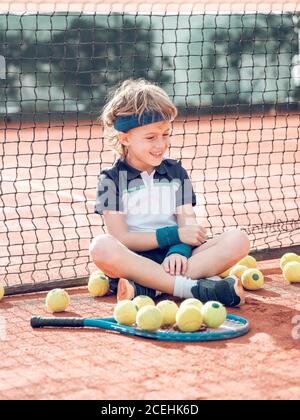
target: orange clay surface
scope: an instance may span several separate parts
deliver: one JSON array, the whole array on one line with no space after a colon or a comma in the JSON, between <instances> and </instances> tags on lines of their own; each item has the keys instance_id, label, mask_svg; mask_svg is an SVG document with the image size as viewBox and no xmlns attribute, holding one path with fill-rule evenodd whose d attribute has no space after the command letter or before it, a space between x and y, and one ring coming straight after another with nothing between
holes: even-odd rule
<instances>
[{"instance_id":1,"label":"orange clay surface","mask_svg":"<svg viewBox=\"0 0 300 420\"><path fill-rule=\"evenodd\" d=\"M0 399L184 399L298 399L300 395L300 287L287 285L282 278L277 260L262 265L267 281L265 290L248 294L248 304L240 310L229 311L249 318L252 328L247 336L231 341L201 344L177 343L160 343L99 330L32 330L29 324L32 315L47 315L44 304L46 294L9 297L0 302L0 343L2 354L0 365ZM9 233L0 233L1 252L0 279L5 275L4 284L16 284L63 277L86 275L88 262L86 254L91 235L100 233L99 221L93 213L95 186L100 167L112 164L112 154L102 143L99 127L88 124L79 127L70 122L70 127L39 125L33 130L32 126L10 126L4 137L0 129L1 154L6 157L1 168L6 190L2 197L6 213L4 219ZM172 158L180 158L191 175L199 197L203 189L202 169L206 168L207 209L213 216L212 225L225 228L219 219L219 202L223 213L232 223L232 203L251 216L254 226L258 210L255 204L259 201L264 223L274 222L269 216L274 210L278 221L296 222L295 228L280 233L279 244L284 245L291 234L295 243L299 243L298 215L294 192L296 166L299 161L299 115L275 117L267 117L201 119L201 125L187 121L184 128L175 124ZM43 1L8 0L0 3L0 12L49 11L126 11L165 12L190 11L191 2L183 4L182 0L172 0L168 6L162 0L146 3L141 0L131 2L120 0L112 6L111 0L83 0ZM209 2L200 0L192 4L194 11L246 11L300 11L300 3L249 0L241 2L234 0ZM72 303L68 316L100 317L112 315L115 297L92 299L84 288L70 291ZM278 232L269 231L267 238L259 232L252 232L254 246L275 245ZM253 177L260 186L262 195L258 197L251 195ZM72 218L58 222L57 216L73 213L77 215L76 224ZM248 225L248 218L239 213L236 224ZM32 228L31 220L31 207L39 222ZM15 174L17 154L22 156L20 166ZM42 213L43 206L50 206L51 215ZM61 237L68 240L69 250L65 251ZM65 189L58 193L57 183L62 181ZM71 207L69 196L76 201L76 208ZM201 161L193 159L194 155L207 157ZM216 183L215 177L216 168L220 168ZM266 175L271 184L265 185ZM231 179L228 190L226 179ZM13 212L16 205L20 214ZM233 168L228 177L228 168Z\"/></svg>"},{"instance_id":2,"label":"orange clay surface","mask_svg":"<svg viewBox=\"0 0 300 420\"><path fill-rule=\"evenodd\" d=\"M248 293L248 303L244 308L229 311L248 318L252 327L249 334L236 340L200 344L157 342L139 338L134 338L100 330L32 330L29 323L32 315L50 316L45 309L45 293L40 294L5 298L0 304L1 351L0 374L0 399L150 399L298 399L300 395L300 286L286 284L281 275L278 261L259 263L266 277L266 287L262 291ZM113 308L116 301L114 296L97 299L89 297L86 288L69 290L72 299L70 311L64 315L73 316L93 317L112 316ZM298 316L298 326L291 321Z\"/></svg>"}]
</instances>

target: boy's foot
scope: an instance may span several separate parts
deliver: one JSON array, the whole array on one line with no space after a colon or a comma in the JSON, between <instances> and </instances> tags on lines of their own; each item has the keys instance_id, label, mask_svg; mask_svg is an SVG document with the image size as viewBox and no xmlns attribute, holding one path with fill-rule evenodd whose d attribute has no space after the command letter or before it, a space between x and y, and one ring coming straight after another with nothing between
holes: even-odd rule
<instances>
[{"instance_id":1,"label":"boy's foot","mask_svg":"<svg viewBox=\"0 0 300 420\"><path fill-rule=\"evenodd\" d=\"M224 279L226 280L224 281L228 281L233 289L236 295L240 301L236 306L238 307L242 306L246 303L246 299L245 292L243 287L242 282L237 276L233 276L233 275Z\"/></svg>"},{"instance_id":2,"label":"boy's foot","mask_svg":"<svg viewBox=\"0 0 300 420\"><path fill-rule=\"evenodd\" d=\"M198 280L196 285L191 290L194 297L205 303L209 301L217 301L228 307L235 307L242 306L245 302L245 295L243 287L240 279L235 276L231 276L219 281L216 281L208 279Z\"/></svg>"},{"instance_id":3,"label":"boy's foot","mask_svg":"<svg viewBox=\"0 0 300 420\"><path fill-rule=\"evenodd\" d=\"M153 300L156 296L156 291L152 289L144 287L124 278L120 278L118 282L117 293L117 301L126 300L124 299L132 300L134 297L142 295L151 297Z\"/></svg>"},{"instance_id":4,"label":"boy's foot","mask_svg":"<svg viewBox=\"0 0 300 420\"><path fill-rule=\"evenodd\" d=\"M122 300L132 300L135 296L136 294L134 284L128 280L124 278L120 278L118 282L117 293L117 300L118 302Z\"/></svg>"}]
</instances>

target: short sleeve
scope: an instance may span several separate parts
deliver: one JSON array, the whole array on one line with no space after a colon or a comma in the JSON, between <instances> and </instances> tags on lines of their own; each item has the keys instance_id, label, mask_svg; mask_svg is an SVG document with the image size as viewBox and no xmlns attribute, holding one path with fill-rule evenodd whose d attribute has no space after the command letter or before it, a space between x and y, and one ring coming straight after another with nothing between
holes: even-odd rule
<instances>
[{"instance_id":1,"label":"short sleeve","mask_svg":"<svg viewBox=\"0 0 300 420\"><path fill-rule=\"evenodd\" d=\"M104 210L113 211L123 211L121 200L120 201L119 189L115 182L109 177L105 173L101 173L98 179L97 189L96 194L96 198L95 213L102 215Z\"/></svg>"},{"instance_id":2,"label":"short sleeve","mask_svg":"<svg viewBox=\"0 0 300 420\"><path fill-rule=\"evenodd\" d=\"M192 206L196 206L196 195L193 188L192 183L188 175L186 170L181 166L180 169L180 186L176 193L176 207L188 204L192 204Z\"/></svg>"}]
</instances>

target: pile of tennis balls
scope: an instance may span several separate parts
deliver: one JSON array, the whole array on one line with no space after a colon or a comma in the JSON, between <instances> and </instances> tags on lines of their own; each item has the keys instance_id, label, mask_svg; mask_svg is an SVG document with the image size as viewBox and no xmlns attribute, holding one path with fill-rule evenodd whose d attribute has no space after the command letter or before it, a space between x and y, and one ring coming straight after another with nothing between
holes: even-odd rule
<instances>
[{"instance_id":1,"label":"pile of tennis balls","mask_svg":"<svg viewBox=\"0 0 300 420\"><path fill-rule=\"evenodd\" d=\"M290 283L300 283L300 256L294 253L286 253L281 257L280 262L280 267L282 271L284 278Z\"/></svg>"},{"instance_id":2,"label":"pile of tennis balls","mask_svg":"<svg viewBox=\"0 0 300 420\"><path fill-rule=\"evenodd\" d=\"M146 296L138 296L132 300L125 300L118 302L114 309L114 318L119 324L131 326L136 326L142 330L153 332L163 328L176 328L182 332L195 332L200 330L204 326L208 328L217 329L226 321L227 312L224 306L218 302L207 302L204 306L200 300L192 298L184 300L179 307L175 302L168 300L161 301L156 305L150 297Z\"/></svg>"},{"instance_id":3,"label":"pile of tennis balls","mask_svg":"<svg viewBox=\"0 0 300 420\"><path fill-rule=\"evenodd\" d=\"M263 288L264 284L264 276L262 272L257 268L257 263L254 257L249 255L239 261L236 265L230 268L219 276L224 278L228 276L234 275L240 279L243 285L244 289L252 291L259 290Z\"/></svg>"}]
</instances>

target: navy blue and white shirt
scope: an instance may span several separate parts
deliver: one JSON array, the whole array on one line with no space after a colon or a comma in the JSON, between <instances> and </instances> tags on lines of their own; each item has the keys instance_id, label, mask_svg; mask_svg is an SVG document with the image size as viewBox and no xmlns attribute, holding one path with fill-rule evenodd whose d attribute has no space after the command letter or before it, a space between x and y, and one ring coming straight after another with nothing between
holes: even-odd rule
<instances>
[{"instance_id":1,"label":"navy blue and white shirt","mask_svg":"<svg viewBox=\"0 0 300 420\"><path fill-rule=\"evenodd\" d=\"M150 176L147 172L140 171L132 167L124 159L118 158L111 168L103 169L100 174L98 182L95 212L102 215L104 210L120 212L125 214L129 232L151 232L162 227L172 226L177 224L176 217L176 207L188 204L196 205L196 197L192 184L186 171L182 166L180 160L164 159L160 165L154 169Z\"/></svg>"}]
</instances>

